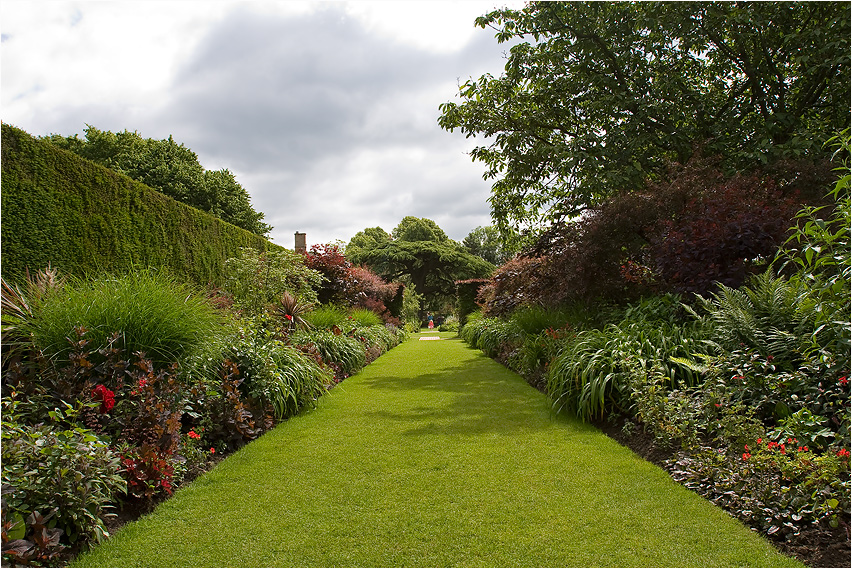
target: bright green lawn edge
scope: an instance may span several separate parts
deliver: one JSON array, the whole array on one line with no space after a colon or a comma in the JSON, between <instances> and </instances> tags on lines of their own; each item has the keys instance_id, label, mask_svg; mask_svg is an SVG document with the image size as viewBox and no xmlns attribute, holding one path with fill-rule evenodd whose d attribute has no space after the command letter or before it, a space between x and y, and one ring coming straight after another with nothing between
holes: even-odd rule
<instances>
[{"instance_id":1,"label":"bright green lawn edge","mask_svg":"<svg viewBox=\"0 0 852 569\"><path fill-rule=\"evenodd\" d=\"M720 509L671 480L663 470L643 460L590 426L551 415L547 399L515 374L467 346L452 333L424 332L395 348L322 398L317 409L289 420L230 457L160 506L154 513L124 527L110 541L76 560L76 566L334 567L453 566L626 567L801 566ZM442 336L441 341L420 341L420 336Z\"/></svg>"}]
</instances>

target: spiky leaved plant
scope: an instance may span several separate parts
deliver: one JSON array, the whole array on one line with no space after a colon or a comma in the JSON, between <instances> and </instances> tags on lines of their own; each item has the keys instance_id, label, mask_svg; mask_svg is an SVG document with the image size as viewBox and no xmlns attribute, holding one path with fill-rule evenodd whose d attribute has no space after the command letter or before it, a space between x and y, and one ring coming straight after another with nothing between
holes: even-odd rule
<instances>
[{"instance_id":1,"label":"spiky leaved plant","mask_svg":"<svg viewBox=\"0 0 852 569\"><path fill-rule=\"evenodd\" d=\"M5 362L32 343L31 332L28 327L34 316L34 311L42 300L52 293L62 288L65 283L65 279L59 275L58 270L49 266L31 276L28 270L23 293L19 286L11 284L4 279L0 279L0 334Z\"/></svg>"},{"instance_id":2,"label":"spiky leaved plant","mask_svg":"<svg viewBox=\"0 0 852 569\"><path fill-rule=\"evenodd\" d=\"M287 336L298 329L302 330L311 328L310 324L305 318L306 314L311 311L312 306L301 301L293 295L285 291L282 295L280 300L274 309L274 314L281 325L281 332Z\"/></svg>"}]
</instances>

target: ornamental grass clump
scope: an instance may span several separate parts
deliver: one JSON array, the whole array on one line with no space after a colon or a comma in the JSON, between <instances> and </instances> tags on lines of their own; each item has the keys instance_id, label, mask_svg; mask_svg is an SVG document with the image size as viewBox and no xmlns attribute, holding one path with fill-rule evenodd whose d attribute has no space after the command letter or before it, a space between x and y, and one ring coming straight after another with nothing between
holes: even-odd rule
<instances>
[{"instance_id":1,"label":"ornamental grass clump","mask_svg":"<svg viewBox=\"0 0 852 569\"><path fill-rule=\"evenodd\" d=\"M311 345L315 347L324 361L334 369L336 381L340 381L356 373L366 365L366 355L364 345L361 341L352 337L326 330L316 330L309 333L303 332L297 332L291 336L291 340L294 345Z\"/></svg>"},{"instance_id":2,"label":"ornamental grass clump","mask_svg":"<svg viewBox=\"0 0 852 569\"><path fill-rule=\"evenodd\" d=\"M699 379L699 373L680 362L679 358L687 358L704 349L706 333L701 322L678 325L663 323L656 319L648 320L642 311L626 312L626 318L618 324L611 324L602 329L583 330L566 342L549 367L547 377L548 385L547 390L557 411L565 410L585 420L604 417L611 412L626 412L630 408L629 387L635 376L644 376L652 371L662 378L667 390L695 385Z\"/></svg>"},{"instance_id":3,"label":"ornamental grass clump","mask_svg":"<svg viewBox=\"0 0 852 569\"><path fill-rule=\"evenodd\" d=\"M35 345L46 357L60 365L68 360L71 349L66 338L77 325L85 328L89 347L96 350L110 344L128 354L142 352L160 369L176 362L189 374L208 357L215 357L222 347L223 318L208 302L204 296L187 285L154 270L143 270L119 276L103 276L88 281L76 280L64 287L61 294L51 294L38 303L25 327ZM118 337L113 341L109 339L116 333Z\"/></svg>"},{"instance_id":4,"label":"ornamental grass clump","mask_svg":"<svg viewBox=\"0 0 852 569\"><path fill-rule=\"evenodd\" d=\"M348 314L347 310L338 306L326 304L317 307L305 316L306 321L315 329L326 329L330 330L336 326L341 329L345 324L347 320Z\"/></svg>"}]
</instances>

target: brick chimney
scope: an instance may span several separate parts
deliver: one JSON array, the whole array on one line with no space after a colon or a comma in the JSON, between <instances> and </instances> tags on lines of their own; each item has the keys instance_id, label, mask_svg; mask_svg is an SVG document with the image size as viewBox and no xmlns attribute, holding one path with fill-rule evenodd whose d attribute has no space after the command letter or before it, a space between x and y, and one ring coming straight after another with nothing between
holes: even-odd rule
<instances>
[{"instance_id":1,"label":"brick chimney","mask_svg":"<svg viewBox=\"0 0 852 569\"><path fill-rule=\"evenodd\" d=\"M301 233L297 231L295 234L295 251L298 253L307 253L306 240L306 233Z\"/></svg>"}]
</instances>

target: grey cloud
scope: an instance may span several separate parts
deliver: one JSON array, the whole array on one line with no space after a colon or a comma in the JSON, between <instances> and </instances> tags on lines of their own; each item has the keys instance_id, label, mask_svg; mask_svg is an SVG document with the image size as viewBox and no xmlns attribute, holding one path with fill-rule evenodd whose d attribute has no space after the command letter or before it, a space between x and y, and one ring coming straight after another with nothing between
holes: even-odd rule
<instances>
[{"instance_id":1,"label":"grey cloud","mask_svg":"<svg viewBox=\"0 0 852 569\"><path fill-rule=\"evenodd\" d=\"M237 9L207 34L181 66L173 87L173 97L160 121L189 136L179 139L201 155L227 165L251 194L256 208L266 213L276 241L289 247L293 232L312 227L318 236L347 239L365 227L380 225L390 231L406 214L432 218L459 240L477 225L488 223L487 184L480 180L481 170L464 156L458 138L437 127L438 105L455 97L455 83L488 70L499 73L502 50L487 31L480 34L460 53L436 54L386 40L365 30L356 19L348 18L338 7L332 6L298 17L260 15L244 8ZM365 173L364 152L371 152L374 159ZM427 161L407 159L407 155L430 156ZM435 88L447 84L446 94ZM480 220L468 227L455 226Z\"/></svg>"},{"instance_id":2,"label":"grey cloud","mask_svg":"<svg viewBox=\"0 0 852 569\"><path fill-rule=\"evenodd\" d=\"M333 5L308 15L287 18L262 16L245 9L237 9L202 41L178 74L168 118L170 123L208 124L201 139L192 143L211 155L226 147L237 168L295 167L362 145L422 144L425 137L436 138L437 101L427 130L411 116L400 112L400 105L387 102L413 99L421 88L460 77L453 68L469 68L470 59L481 58L485 43L493 59L494 41L485 34L460 57L437 55L385 41L367 31ZM367 129L377 123L384 127L379 131Z\"/></svg>"}]
</instances>

